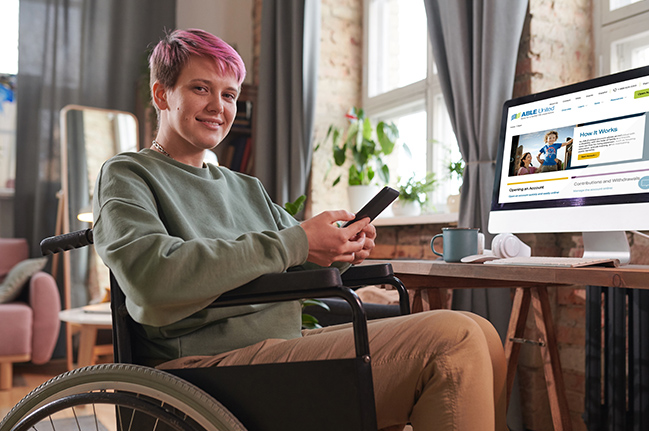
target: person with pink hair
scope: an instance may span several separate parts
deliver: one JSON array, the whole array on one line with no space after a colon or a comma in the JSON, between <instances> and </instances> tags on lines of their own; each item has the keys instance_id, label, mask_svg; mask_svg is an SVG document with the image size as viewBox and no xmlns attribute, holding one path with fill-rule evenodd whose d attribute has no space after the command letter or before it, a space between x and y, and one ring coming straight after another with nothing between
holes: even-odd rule
<instances>
[{"instance_id":1,"label":"person with pink hair","mask_svg":"<svg viewBox=\"0 0 649 431\"><path fill-rule=\"evenodd\" d=\"M348 325L301 331L301 305L298 301L227 308L205 308L218 297L266 273L334 266L342 271L370 256L377 233L367 218L342 228L338 225L355 217L345 210L326 211L300 223L271 200L258 179L203 162L205 152L217 146L229 132L236 114L236 102L246 70L237 52L220 39L202 30L176 30L159 42L150 58L152 100L158 113L159 126L151 148L115 156L104 164L97 180L93 201L95 248L125 292L127 310L141 328L135 333L137 362L165 368L196 367L313 360L354 356L353 331ZM501 340L490 322L472 313L440 310L368 322L378 427L395 431L410 422L416 430L505 430L505 361Z\"/></svg>"}]
</instances>

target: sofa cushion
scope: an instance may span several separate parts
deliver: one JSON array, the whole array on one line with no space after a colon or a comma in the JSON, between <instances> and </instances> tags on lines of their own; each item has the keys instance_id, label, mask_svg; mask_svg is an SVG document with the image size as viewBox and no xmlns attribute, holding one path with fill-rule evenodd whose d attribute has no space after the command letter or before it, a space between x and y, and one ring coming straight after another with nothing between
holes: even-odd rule
<instances>
[{"instance_id":1,"label":"sofa cushion","mask_svg":"<svg viewBox=\"0 0 649 431\"><path fill-rule=\"evenodd\" d=\"M10 269L23 260L29 258L29 250L27 241L23 238L0 238L0 283L8 273Z\"/></svg>"},{"instance_id":2,"label":"sofa cushion","mask_svg":"<svg viewBox=\"0 0 649 431\"><path fill-rule=\"evenodd\" d=\"M42 257L23 260L14 266L9 272L4 280L0 285L0 304L9 302L13 300L17 297L25 283L29 278L44 267L47 261L47 257Z\"/></svg>"},{"instance_id":3,"label":"sofa cushion","mask_svg":"<svg viewBox=\"0 0 649 431\"><path fill-rule=\"evenodd\" d=\"M32 309L26 304L17 302L8 304L0 304L0 356L10 356L27 354L31 354L32 340Z\"/></svg>"}]
</instances>

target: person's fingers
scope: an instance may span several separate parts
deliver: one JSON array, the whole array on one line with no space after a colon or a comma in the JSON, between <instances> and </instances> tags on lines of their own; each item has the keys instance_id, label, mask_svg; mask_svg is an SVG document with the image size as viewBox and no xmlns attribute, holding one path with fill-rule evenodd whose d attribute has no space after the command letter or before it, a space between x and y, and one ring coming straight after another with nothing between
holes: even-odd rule
<instances>
[{"instance_id":1,"label":"person's fingers","mask_svg":"<svg viewBox=\"0 0 649 431\"><path fill-rule=\"evenodd\" d=\"M345 210L329 210L331 211L326 211L320 214L320 216L324 217L328 223L333 223L339 221L349 221L354 219L355 215Z\"/></svg>"},{"instance_id":2,"label":"person's fingers","mask_svg":"<svg viewBox=\"0 0 649 431\"><path fill-rule=\"evenodd\" d=\"M347 233L348 231L349 238L353 238L356 235L364 230L370 223L370 217L366 217L362 219L355 222L344 228L343 228Z\"/></svg>"}]
</instances>

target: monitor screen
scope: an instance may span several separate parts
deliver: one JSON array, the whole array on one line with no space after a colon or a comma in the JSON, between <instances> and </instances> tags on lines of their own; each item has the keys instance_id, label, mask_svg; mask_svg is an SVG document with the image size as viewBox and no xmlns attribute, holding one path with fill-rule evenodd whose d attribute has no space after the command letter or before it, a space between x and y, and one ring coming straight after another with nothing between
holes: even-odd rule
<instances>
[{"instance_id":1,"label":"monitor screen","mask_svg":"<svg viewBox=\"0 0 649 431\"><path fill-rule=\"evenodd\" d=\"M536 94L510 100L504 104L489 226L490 233L591 232L606 232L649 229L649 67L643 67Z\"/></svg>"}]
</instances>

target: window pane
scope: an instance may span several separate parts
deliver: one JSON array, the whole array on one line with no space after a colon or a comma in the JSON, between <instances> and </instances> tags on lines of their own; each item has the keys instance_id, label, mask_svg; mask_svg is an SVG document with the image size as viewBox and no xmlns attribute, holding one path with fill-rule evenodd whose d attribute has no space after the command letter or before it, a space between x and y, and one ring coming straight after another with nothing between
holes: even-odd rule
<instances>
[{"instance_id":1,"label":"window pane","mask_svg":"<svg viewBox=\"0 0 649 431\"><path fill-rule=\"evenodd\" d=\"M427 25L425 9L422 0L371 0L370 7L368 49L369 47L368 68L368 96L372 97L426 78L427 62Z\"/></svg>"},{"instance_id":2,"label":"window pane","mask_svg":"<svg viewBox=\"0 0 649 431\"><path fill-rule=\"evenodd\" d=\"M18 32L19 0L3 0L2 5L2 14L3 18L0 27L0 41L2 41L2 55L0 55L0 73L16 75L18 68Z\"/></svg>"},{"instance_id":3,"label":"window pane","mask_svg":"<svg viewBox=\"0 0 649 431\"><path fill-rule=\"evenodd\" d=\"M611 44L611 73L614 73L642 66L649 65L649 30L630 37L616 41Z\"/></svg>"},{"instance_id":4,"label":"window pane","mask_svg":"<svg viewBox=\"0 0 649 431\"><path fill-rule=\"evenodd\" d=\"M399 139L397 143L397 150L393 152L389 160L389 164L391 168L391 181L396 183L400 177L404 181L411 177L413 174L421 178L425 176L426 172L426 155L427 151L426 140L427 131L426 127L427 121L425 109L416 112L401 116L391 118L386 121L395 123L399 130ZM410 150L409 154L405 146Z\"/></svg>"},{"instance_id":5,"label":"window pane","mask_svg":"<svg viewBox=\"0 0 649 431\"><path fill-rule=\"evenodd\" d=\"M610 0L609 3L609 9L610 11L618 9L629 5L633 3L636 3L643 0Z\"/></svg>"}]
</instances>

